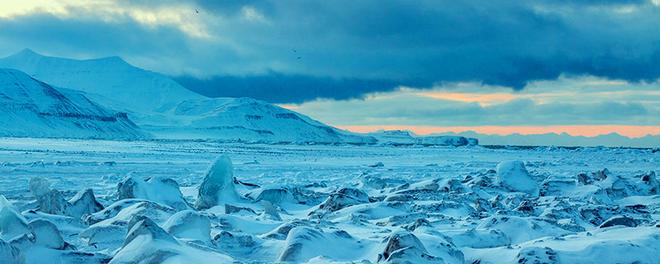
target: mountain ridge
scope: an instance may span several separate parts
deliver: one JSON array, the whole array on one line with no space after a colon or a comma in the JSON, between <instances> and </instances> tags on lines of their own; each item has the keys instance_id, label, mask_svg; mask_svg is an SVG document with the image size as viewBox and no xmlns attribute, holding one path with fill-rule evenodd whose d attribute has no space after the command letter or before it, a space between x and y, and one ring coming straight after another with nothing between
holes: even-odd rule
<instances>
[{"instance_id":1,"label":"mountain ridge","mask_svg":"<svg viewBox=\"0 0 660 264\"><path fill-rule=\"evenodd\" d=\"M0 59L0 67L9 67L24 71L32 76L57 87L77 90L101 105L124 112L139 126L155 136L170 139L208 139L233 141L270 142L350 143L368 144L376 142L374 138L332 127L301 114L266 102L248 98L209 98L191 91L165 76L130 65L119 57L108 57L99 59L79 60L45 56L28 49L24 49L16 54Z\"/></svg>"},{"instance_id":2,"label":"mountain ridge","mask_svg":"<svg viewBox=\"0 0 660 264\"><path fill-rule=\"evenodd\" d=\"M83 91L97 101L103 101L113 108L126 112L157 113L183 99L198 99L204 97L181 86L177 83L163 75L136 67L116 56L102 58L81 60L48 56L37 53L30 49L25 49L17 53L0 59L0 67L17 69L27 73L31 76L54 86ZM157 90L151 89L157 86Z\"/></svg>"},{"instance_id":3,"label":"mountain ridge","mask_svg":"<svg viewBox=\"0 0 660 264\"><path fill-rule=\"evenodd\" d=\"M478 137L481 145L510 145L533 146L546 146L550 145L561 146L574 146L593 147L597 146L616 147L631 147L656 148L660 146L660 135L648 135L641 137L628 137L614 132L591 137L587 136L581 136L571 135L565 132L559 133L527 134L523 134L515 133L507 135L487 134L483 134L473 131L467 131L458 133L435 133L431 135L446 135L470 137Z\"/></svg>"},{"instance_id":4,"label":"mountain ridge","mask_svg":"<svg viewBox=\"0 0 660 264\"><path fill-rule=\"evenodd\" d=\"M89 138L115 138L128 139L149 138L147 134L143 132L129 119L125 113L117 112L107 109L91 101L82 94L69 90L59 90L20 71L13 69L6 69L0 68L0 110L3 114L0 118L0 135L7 136L31 136L54 137Z\"/></svg>"}]
</instances>

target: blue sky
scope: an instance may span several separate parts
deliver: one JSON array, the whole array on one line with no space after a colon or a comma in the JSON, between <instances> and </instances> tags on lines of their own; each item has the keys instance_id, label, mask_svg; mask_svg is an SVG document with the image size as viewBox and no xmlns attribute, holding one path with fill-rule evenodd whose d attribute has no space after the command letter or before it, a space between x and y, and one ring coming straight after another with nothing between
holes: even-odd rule
<instances>
[{"instance_id":1,"label":"blue sky","mask_svg":"<svg viewBox=\"0 0 660 264\"><path fill-rule=\"evenodd\" d=\"M660 124L660 29L660 1L561 1L540 0L530 1L397 1L385 0L343 1L148 1L3 1L0 5L0 54L10 54L26 47L48 55L78 58L90 58L117 55L137 66L170 75L193 90L212 96L249 96L284 105L338 126L528 126L607 125L646 126L653 132Z\"/></svg>"}]
</instances>

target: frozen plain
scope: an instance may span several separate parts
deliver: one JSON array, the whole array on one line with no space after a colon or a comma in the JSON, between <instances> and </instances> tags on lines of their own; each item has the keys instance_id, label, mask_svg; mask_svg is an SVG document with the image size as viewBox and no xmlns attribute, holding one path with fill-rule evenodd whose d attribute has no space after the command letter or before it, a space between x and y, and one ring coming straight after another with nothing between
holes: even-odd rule
<instances>
[{"instance_id":1,"label":"frozen plain","mask_svg":"<svg viewBox=\"0 0 660 264\"><path fill-rule=\"evenodd\" d=\"M447 263L656 263L660 257L660 192L656 176L660 163L659 153L648 149L582 148L490 149L482 147L428 147L281 145L221 143L198 141L116 141L14 138L0 138L0 192L12 205L0 205L5 222L11 207L30 223L25 232L36 236L21 241L4 228L1 234L0 257L28 263L135 263L147 262L182 263L271 262ZM81 216L43 212L30 189L30 179L42 176L69 201L79 191L90 188L105 210ZM198 209L198 188L216 158L224 155L232 160L235 180L227 192L238 191L238 196L223 200L210 208ZM58 230L46 232L49 236L59 232L64 242L59 244L38 235L43 228L31 228L38 218L53 222ZM177 182L185 204L180 206L172 202L180 195L169 187L158 188L167 177ZM117 187L127 179L139 180L128 199ZM507 168L511 170L513 182L507 182ZM228 169L221 161L220 170Z\"/></svg>"}]
</instances>

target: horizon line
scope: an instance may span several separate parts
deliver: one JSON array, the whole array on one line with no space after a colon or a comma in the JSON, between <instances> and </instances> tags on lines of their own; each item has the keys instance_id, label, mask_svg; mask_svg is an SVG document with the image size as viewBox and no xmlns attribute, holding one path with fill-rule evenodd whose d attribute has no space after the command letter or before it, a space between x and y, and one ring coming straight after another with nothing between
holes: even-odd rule
<instances>
[{"instance_id":1,"label":"horizon line","mask_svg":"<svg viewBox=\"0 0 660 264\"><path fill-rule=\"evenodd\" d=\"M557 134L565 133L571 136L595 137L615 133L632 139L637 138L642 138L646 136L656 136L660 135L660 126L652 125L645 126L643 125L564 125L534 126L530 125L524 126L496 126L492 125L484 126L436 126L394 125L337 125L336 127L353 132L362 133L376 132L380 130L405 130L410 131L418 135L428 135L440 133L451 133L474 132L481 134L488 135L508 136L516 134L525 135L539 135L552 133Z\"/></svg>"}]
</instances>

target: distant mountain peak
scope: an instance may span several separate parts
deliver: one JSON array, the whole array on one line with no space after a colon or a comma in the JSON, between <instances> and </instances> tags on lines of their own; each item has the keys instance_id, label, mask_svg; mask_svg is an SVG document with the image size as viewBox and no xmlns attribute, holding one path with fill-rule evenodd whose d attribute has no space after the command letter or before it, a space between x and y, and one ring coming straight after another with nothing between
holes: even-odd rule
<instances>
[{"instance_id":1,"label":"distant mountain peak","mask_svg":"<svg viewBox=\"0 0 660 264\"><path fill-rule=\"evenodd\" d=\"M64 87L85 92L91 98L102 102L107 106L126 112L142 112L146 113L153 112L159 113L172 107L183 100L192 99L200 99L205 98L185 88L174 81L162 75L133 66L117 56L89 59L73 59L41 55L26 49L16 54L5 58L0 58L0 67L17 69L27 73L31 76L57 87Z\"/></svg>"},{"instance_id":2,"label":"distant mountain peak","mask_svg":"<svg viewBox=\"0 0 660 264\"><path fill-rule=\"evenodd\" d=\"M34 58L47 58L55 60L72 61L86 62L84 61L93 62L91 61L99 62L104 62L108 64L119 65L134 67L129 63L119 56L113 56L97 58L85 59L75 59L63 58L51 56L44 55L33 50L29 48L25 48L20 51L11 55L5 58L11 58L15 60L24 60Z\"/></svg>"},{"instance_id":3,"label":"distant mountain peak","mask_svg":"<svg viewBox=\"0 0 660 264\"><path fill-rule=\"evenodd\" d=\"M105 62L106 64L118 66L126 66L138 69L140 69L132 65L119 56L112 56L108 57L104 57L95 59L89 59L84 61L88 61Z\"/></svg>"},{"instance_id":4,"label":"distant mountain peak","mask_svg":"<svg viewBox=\"0 0 660 264\"><path fill-rule=\"evenodd\" d=\"M40 54L29 48L25 48L21 50L20 51L9 56L7 57L18 57L22 58L37 57L42 57L45 55Z\"/></svg>"},{"instance_id":5,"label":"distant mountain peak","mask_svg":"<svg viewBox=\"0 0 660 264\"><path fill-rule=\"evenodd\" d=\"M41 55L39 54L33 50L29 48L25 48L18 52L20 54L26 54Z\"/></svg>"},{"instance_id":6,"label":"distant mountain peak","mask_svg":"<svg viewBox=\"0 0 660 264\"><path fill-rule=\"evenodd\" d=\"M118 56L109 56L111 57L100 58L100 60L103 60L114 61L128 64L128 62L127 62L122 58Z\"/></svg>"}]
</instances>

